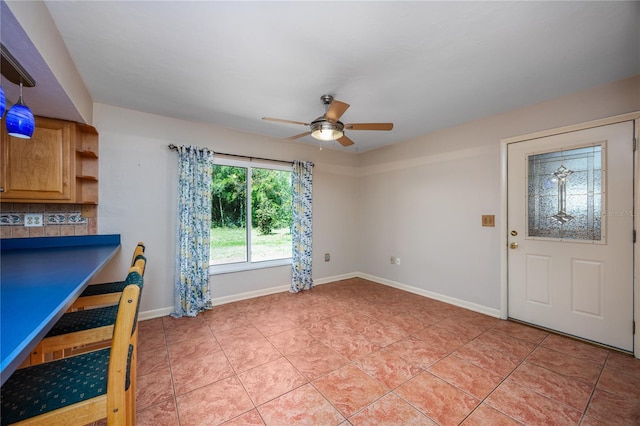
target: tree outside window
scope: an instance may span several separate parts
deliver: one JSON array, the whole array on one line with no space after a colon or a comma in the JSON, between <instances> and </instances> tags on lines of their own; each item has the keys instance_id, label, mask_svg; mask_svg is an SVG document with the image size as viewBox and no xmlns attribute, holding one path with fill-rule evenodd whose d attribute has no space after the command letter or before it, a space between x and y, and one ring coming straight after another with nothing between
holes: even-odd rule
<instances>
[{"instance_id":1,"label":"tree outside window","mask_svg":"<svg viewBox=\"0 0 640 426\"><path fill-rule=\"evenodd\" d=\"M292 220L291 201L291 167L262 165L258 166L248 162L218 160L222 163L214 165L212 197L211 265L231 265L240 266L291 258L291 224Z\"/></svg>"}]
</instances>

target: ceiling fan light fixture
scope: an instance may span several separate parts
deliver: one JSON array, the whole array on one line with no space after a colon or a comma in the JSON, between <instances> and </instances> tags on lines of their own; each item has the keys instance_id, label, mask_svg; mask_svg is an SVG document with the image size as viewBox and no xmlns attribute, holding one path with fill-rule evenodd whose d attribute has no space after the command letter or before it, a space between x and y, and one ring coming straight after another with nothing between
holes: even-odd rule
<instances>
[{"instance_id":1,"label":"ceiling fan light fixture","mask_svg":"<svg viewBox=\"0 0 640 426\"><path fill-rule=\"evenodd\" d=\"M324 120L319 121L314 121L311 125L311 136L318 140L325 141L331 141L336 140L344 136L344 132L343 134L344 125L339 122L334 123Z\"/></svg>"}]
</instances>

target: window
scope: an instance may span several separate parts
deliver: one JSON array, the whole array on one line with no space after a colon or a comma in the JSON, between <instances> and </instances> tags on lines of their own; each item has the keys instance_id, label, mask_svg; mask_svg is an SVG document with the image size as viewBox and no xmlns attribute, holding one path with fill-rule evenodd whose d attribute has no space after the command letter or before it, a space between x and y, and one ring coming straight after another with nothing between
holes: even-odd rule
<instances>
[{"instance_id":1,"label":"window","mask_svg":"<svg viewBox=\"0 0 640 426\"><path fill-rule=\"evenodd\" d=\"M603 227L601 221L604 193L602 189L605 148L603 144L596 144L592 146L537 154L528 156L528 237L549 238L576 241L604 242Z\"/></svg>"},{"instance_id":2,"label":"window","mask_svg":"<svg viewBox=\"0 0 640 426\"><path fill-rule=\"evenodd\" d=\"M213 173L211 248L210 257L211 273L220 273L290 264L292 255L292 243L291 230L292 218L291 167L233 160L216 159Z\"/></svg>"}]
</instances>

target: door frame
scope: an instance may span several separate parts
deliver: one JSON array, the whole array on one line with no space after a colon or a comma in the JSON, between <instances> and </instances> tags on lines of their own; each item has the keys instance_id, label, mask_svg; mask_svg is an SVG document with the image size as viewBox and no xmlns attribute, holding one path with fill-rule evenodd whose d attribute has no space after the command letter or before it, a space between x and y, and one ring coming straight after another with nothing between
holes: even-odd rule
<instances>
[{"instance_id":1,"label":"door frame","mask_svg":"<svg viewBox=\"0 0 640 426\"><path fill-rule=\"evenodd\" d=\"M639 145L640 111L634 112L586 122L502 139L500 148L501 162L501 200L500 213L501 221L500 244L501 248L500 259L500 319L508 319L508 252L507 165L508 145L514 143L567 133L629 121L634 121L634 137L636 141L636 149L634 153L634 162L635 166L634 173L634 210L636 214L634 218L634 229L640 232L640 149ZM634 356L640 359L640 251L635 243L634 248L634 261L633 291L634 297L633 310L634 320L638 328L634 336Z\"/></svg>"}]
</instances>

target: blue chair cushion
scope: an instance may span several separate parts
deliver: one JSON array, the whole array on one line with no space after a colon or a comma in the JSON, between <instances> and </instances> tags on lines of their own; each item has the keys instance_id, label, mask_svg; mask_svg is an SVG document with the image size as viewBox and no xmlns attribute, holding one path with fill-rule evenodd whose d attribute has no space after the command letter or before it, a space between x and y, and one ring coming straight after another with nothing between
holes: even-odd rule
<instances>
[{"instance_id":1,"label":"blue chair cushion","mask_svg":"<svg viewBox=\"0 0 640 426\"><path fill-rule=\"evenodd\" d=\"M1 396L1 425L7 425L89 399L106 394L107 390L107 381L110 347L100 350L91 352L18 370L12 374L0 390Z\"/></svg>"},{"instance_id":2,"label":"blue chair cushion","mask_svg":"<svg viewBox=\"0 0 640 426\"><path fill-rule=\"evenodd\" d=\"M117 314L118 304L104 307L73 312L65 313L49 332L45 337L50 337L112 325L114 326ZM136 272L132 272L127 275L126 285L133 284L143 287L143 277Z\"/></svg>"},{"instance_id":3,"label":"blue chair cushion","mask_svg":"<svg viewBox=\"0 0 640 426\"><path fill-rule=\"evenodd\" d=\"M129 277L133 274L128 274L126 281L121 281L105 283L95 284L90 285L83 291L79 297L82 297L98 295L122 292L128 284L138 283L134 281L138 277ZM147 260L143 255L139 255L135 258L134 262L141 258Z\"/></svg>"},{"instance_id":4,"label":"blue chair cushion","mask_svg":"<svg viewBox=\"0 0 640 426\"><path fill-rule=\"evenodd\" d=\"M118 309L118 305L104 307L74 312L65 313L49 332L45 337L51 337L86 330L107 326L115 324Z\"/></svg>"},{"instance_id":5,"label":"blue chair cushion","mask_svg":"<svg viewBox=\"0 0 640 426\"><path fill-rule=\"evenodd\" d=\"M125 281L116 282L104 283L90 285L81 293L80 297L92 296L122 292L127 285Z\"/></svg>"}]
</instances>

